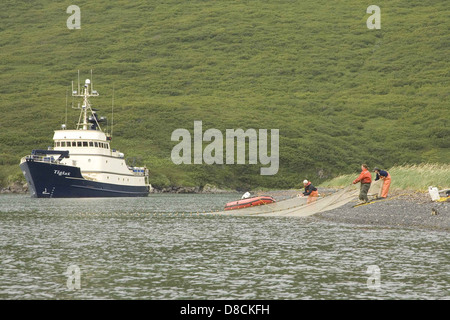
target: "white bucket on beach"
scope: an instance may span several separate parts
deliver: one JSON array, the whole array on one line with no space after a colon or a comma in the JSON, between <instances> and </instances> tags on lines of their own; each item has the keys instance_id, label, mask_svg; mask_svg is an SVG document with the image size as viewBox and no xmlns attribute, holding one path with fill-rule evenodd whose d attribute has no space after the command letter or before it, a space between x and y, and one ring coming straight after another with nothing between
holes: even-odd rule
<instances>
[{"instance_id":1,"label":"white bucket on beach","mask_svg":"<svg viewBox=\"0 0 450 320\"><path fill-rule=\"evenodd\" d=\"M435 201L440 199L440 197L439 193L438 188L430 186L429 186L428 190L431 197L432 201Z\"/></svg>"}]
</instances>

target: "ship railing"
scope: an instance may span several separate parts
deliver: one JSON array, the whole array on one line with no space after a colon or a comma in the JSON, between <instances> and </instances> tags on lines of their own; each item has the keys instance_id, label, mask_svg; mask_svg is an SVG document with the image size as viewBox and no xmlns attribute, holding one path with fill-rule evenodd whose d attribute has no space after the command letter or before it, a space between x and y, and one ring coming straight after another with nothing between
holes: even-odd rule
<instances>
[{"instance_id":1,"label":"ship railing","mask_svg":"<svg viewBox=\"0 0 450 320\"><path fill-rule=\"evenodd\" d=\"M33 155L32 155L28 155L24 157L24 160L32 160L36 162L53 163L57 163L57 160L52 156Z\"/></svg>"},{"instance_id":2,"label":"ship railing","mask_svg":"<svg viewBox=\"0 0 450 320\"><path fill-rule=\"evenodd\" d=\"M31 161L30 160L38 162L53 163L60 163L60 161L64 158L68 158L69 156L69 151L44 150L37 149L32 151L31 155L25 156L25 160ZM60 155L57 159L52 155Z\"/></svg>"}]
</instances>

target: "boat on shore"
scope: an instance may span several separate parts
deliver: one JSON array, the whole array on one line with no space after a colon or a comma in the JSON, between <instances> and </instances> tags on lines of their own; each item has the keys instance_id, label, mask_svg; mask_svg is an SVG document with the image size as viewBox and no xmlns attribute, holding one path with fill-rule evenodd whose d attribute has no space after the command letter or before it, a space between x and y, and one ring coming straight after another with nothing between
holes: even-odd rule
<instances>
[{"instance_id":1,"label":"boat on shore","mask_svg":"<svg viewBox=\"0 0 450 320\"><path fill-rule=\"evenodd\" d=\"M245 208L273 203L276 202L274 198L270 196L254 196L256 197L252 197L235 201L230 202L226 204L224 210L233 210Z\"/></svg>"},{"instance_id":2,"label":"boat on shore","mask_svg":"<svg viewBox=\"0 0 450 320\"><path fill-rule=\"evenodd\" d=\"M20 167L28 184L31 197L50 198L69 197L73 198L90 197L138 197L147 196L151 187L148 180L149 174L147 167L137 167L127 165L124 154L110 147L112 137L101 129L101 125L106 122L106 118L97 116L97 110L91 107L89 98L99 96L98 92L94 90L90 79L86 79L84 86L80 89L79 83L78 90L74 90L72 81L72 96L82 98L83 102L80 111L80 116L76 128L68 131L63 123L61 130L55 130L53 138L54 146L47 149L38 149L32 150L31 154L21 158Z\"/></svg>"}]
</instances>

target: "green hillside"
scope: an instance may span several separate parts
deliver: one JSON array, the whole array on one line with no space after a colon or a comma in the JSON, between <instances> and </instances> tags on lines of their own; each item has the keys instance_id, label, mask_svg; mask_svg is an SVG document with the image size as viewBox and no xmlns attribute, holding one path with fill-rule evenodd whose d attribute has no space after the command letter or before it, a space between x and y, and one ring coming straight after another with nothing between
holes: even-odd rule
<instances>
[{"instance_id":1,"label":"green hillside","mask_svg":"<svg viewBox=\"0 0 450 320\"><path fill-rule=\"evenodd\" d=\"M450 164L441 164L437 165L423 164L418 165L411 165L395 166L389 169L389 173L392 178L392 182L390 186L390 190L411 190L415 191L426 192L430 186L436 187L440 190L446 190L450 185ZM358 176L355 174L345 174L326 181L318 187L328 188L345 187L351 184L352 182ZM372 178L375 179L376 174L372 172Z\"/></svg>"},{"instance_id":2,"label":"green hillside","mask_svg":"<svg viewBox=\"0 0 450 320\"><path fill-rule=\"evenodd\" d=\"M80 70L82 80L89 78L92 68L94 85L102 96L91 101L109 119L114 86L114 123L113 146L151 170L151 183L158 186L179 185L194 186L208 183L231 188L263 187L282 188L298 187L305 176L318 182L341 174L359 172L361 163L386 168L401 164L450 163L450 100L449 96L450 46L450 3L446 0L395 0L364 3L358 0L336 1L323 0L309 1L206 1L202 0L128 1L18 1L4 0L0 14L0 185L21 178L18 162L34 148L45 148L52 144L53 131L65 121L66 95ZM280 168L275 176L260 176L260 165L174 165L171 160L171 150L178 143L171 140L171 133L179 127L193 131L194 120L203 121L203 129L273 129L280 129ZM381 9L381 30L368 30L366 7L376 3ZM68 30L66 8L74 3L81 8L81 30ZM78 118L78 111L69 108L73 100L69 97L68 126L72 129Z\"/></svg>"}]
</instances>

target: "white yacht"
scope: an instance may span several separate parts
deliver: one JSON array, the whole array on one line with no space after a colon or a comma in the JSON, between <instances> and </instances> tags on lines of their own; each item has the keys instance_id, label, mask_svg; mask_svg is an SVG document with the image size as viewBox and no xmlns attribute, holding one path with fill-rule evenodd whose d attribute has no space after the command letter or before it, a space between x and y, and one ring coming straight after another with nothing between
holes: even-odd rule
<instances>
[{"instance_id":1,"label":"white yacht","mask_svg":"<svg viewBox=\"0 0 450 320\"><path fill-rule=\"evenodd\" d=\"M151 187L148 178L148 169L144 167L136 167L127 165L123 153L110 147L111 137L102 130L101 125L107 119L97 116L96 109L92 108L88 98L99 96L97 91L92 89L91 81L87 78L83 87L78 84L78 90L73 90L72 82L72 96L83 98L80 115L76 129L68 131L64 123L61 130L55 130L53 138L54 142L53 148L33 150L31 154L22 158L20 166L28 184L31 197L128 197L147 196Z\"/></svg>"}]
</instances>

